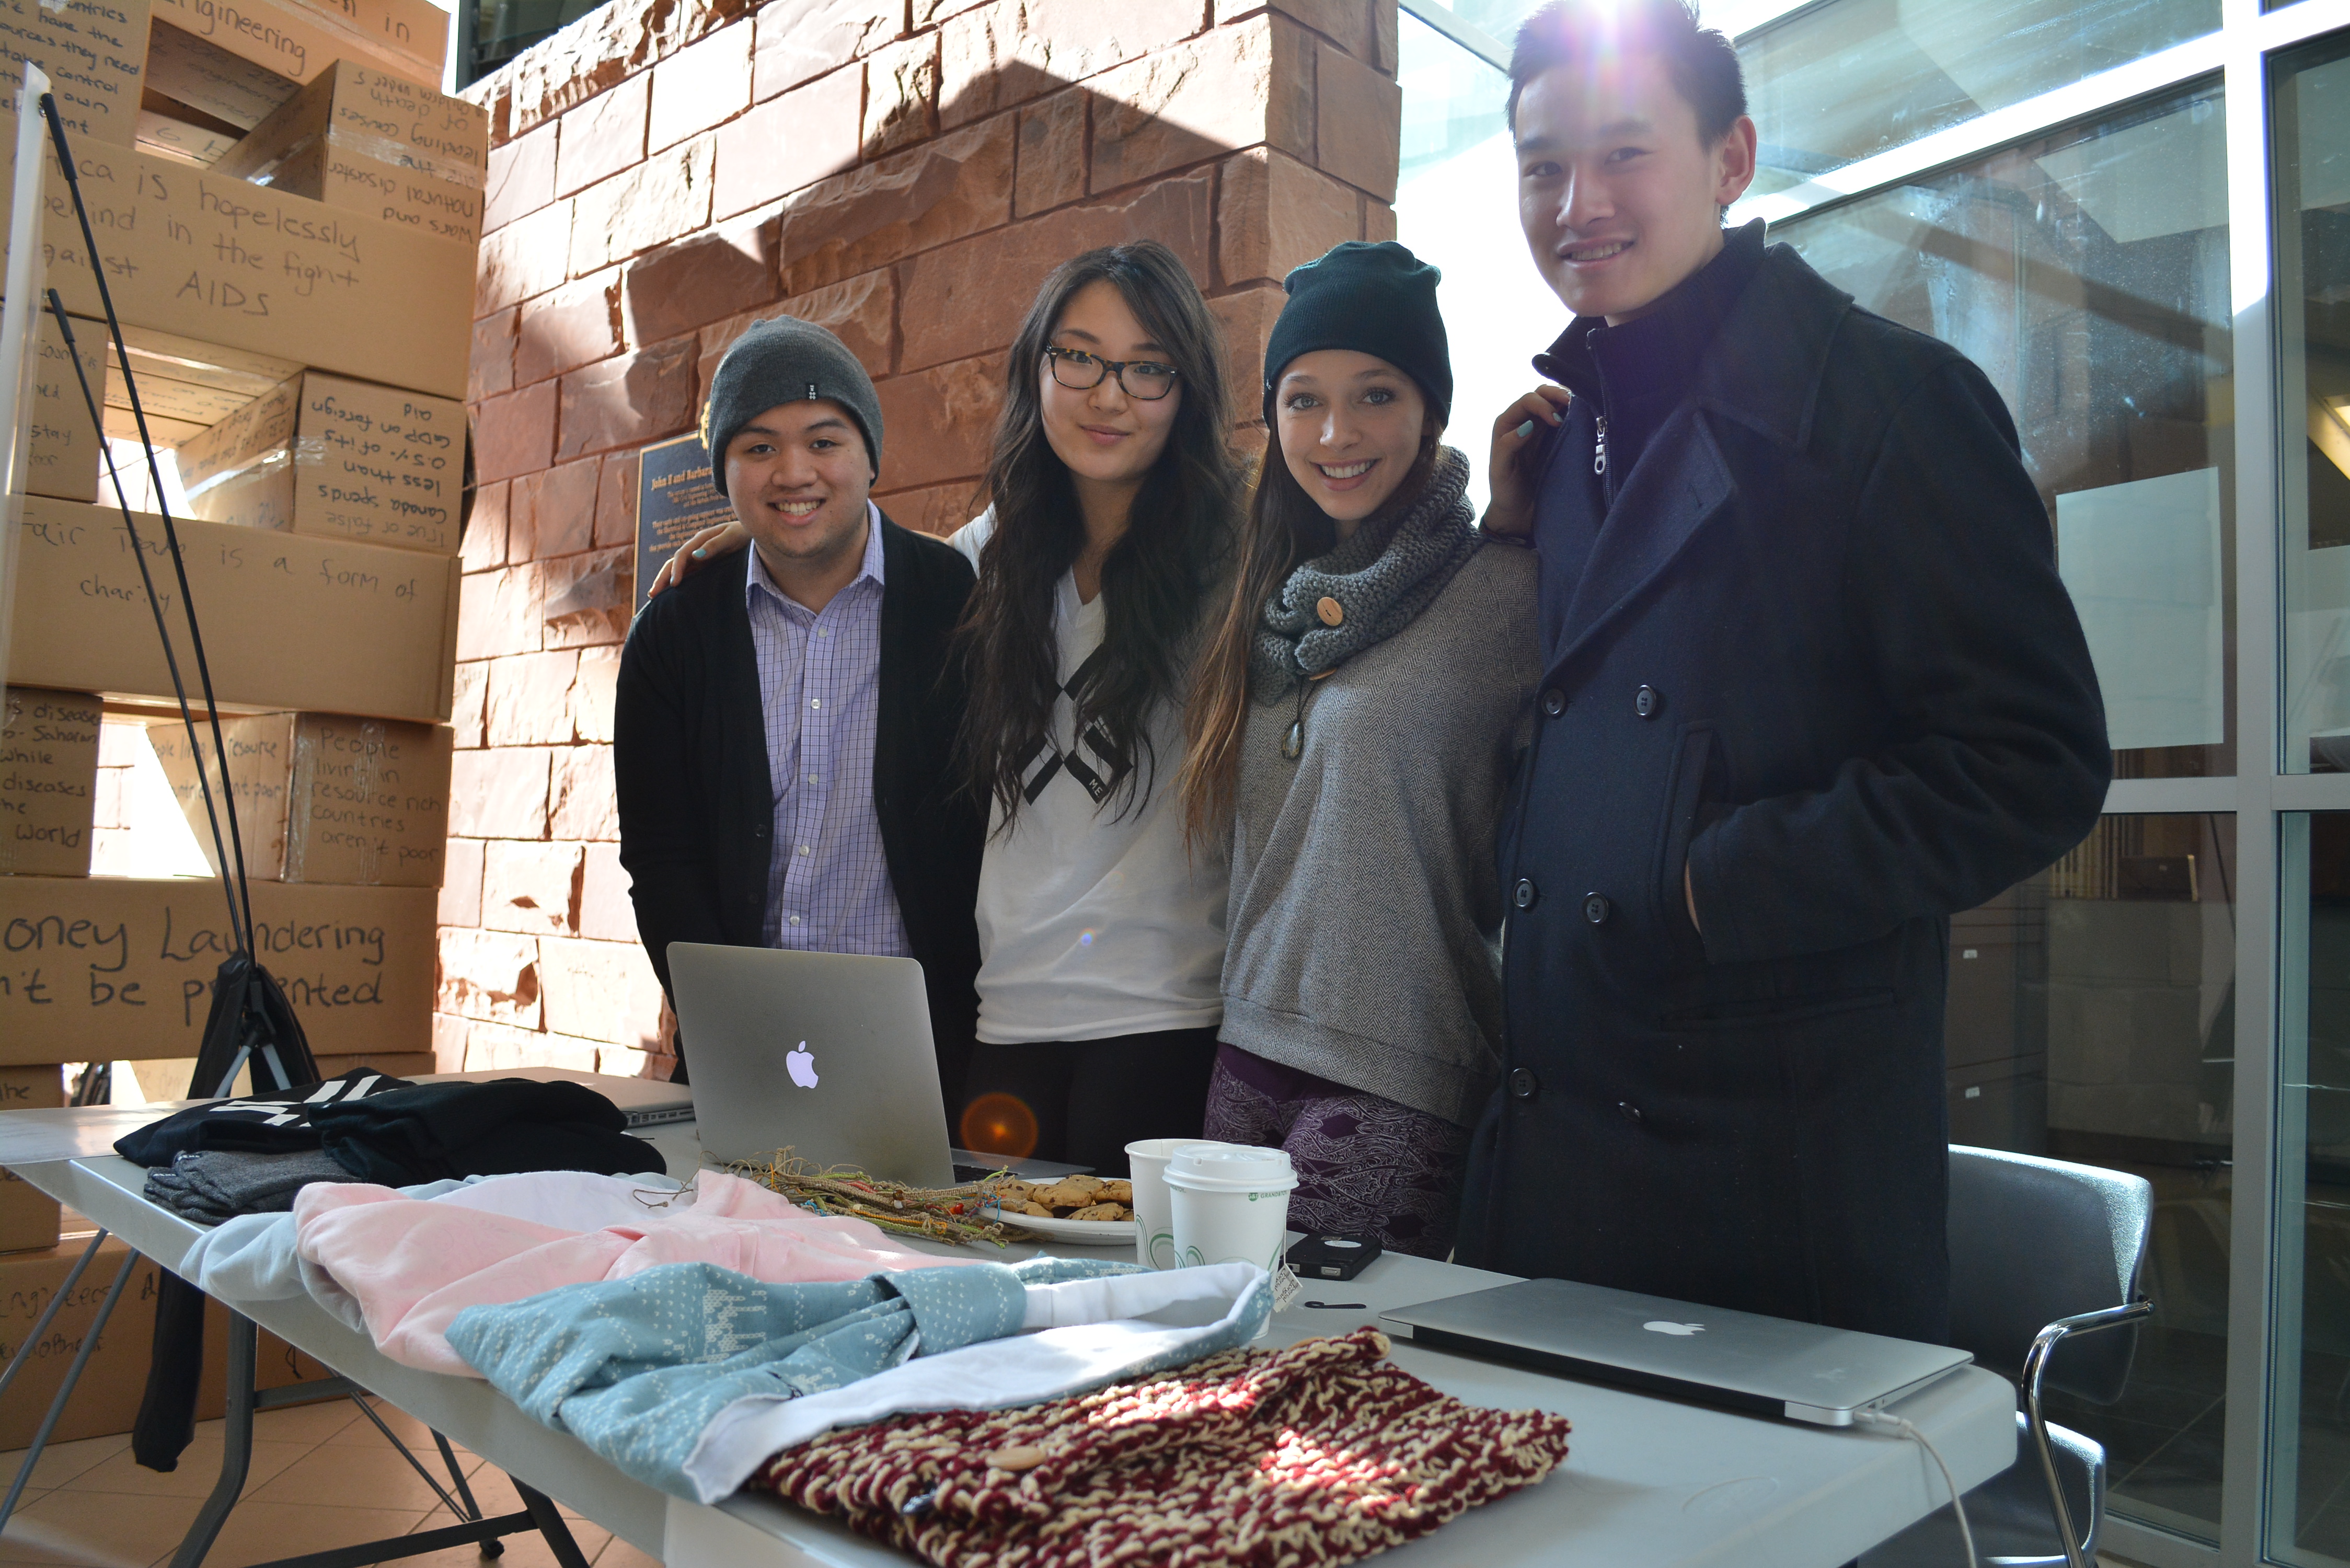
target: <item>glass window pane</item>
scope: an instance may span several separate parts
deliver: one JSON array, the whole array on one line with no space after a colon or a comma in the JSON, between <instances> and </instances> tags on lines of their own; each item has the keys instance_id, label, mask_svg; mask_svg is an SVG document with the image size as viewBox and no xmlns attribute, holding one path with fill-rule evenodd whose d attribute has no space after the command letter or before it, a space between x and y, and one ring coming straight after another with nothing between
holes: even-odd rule
<instances>
[{"instance_id":1,"label":"glass window pane","mask_svg":"<svg viewBox=\"0 0 2350 1568\"><path fill-rule=\"evenodd\" d=\"M1748 34L1738 45L1760 133L1762 168L1753 193L1768 194L1877 153L2216 30L2220 26L2220 0L1832 0Z\"/></svg>"},{"instance_id":2,"label":"glass window pane","mask_svg":"<svg viewBox=\"0 0 2350 1568\"><path fill-rule=\"evenodd\" d=\"M2153 1183L2157 1208L2143 1286L2158 1309L2141 1334L2128 1385L2118 1403L2105 1407L2063 1395L2049 1402L2050 1418L2106 1446L2109 1459L2110 1511L2215 1541L2220 1517L2230 1221L2235 960L2235 820L2230 815L2110 816L2056 866L1952 922L1946 1038L1951 1142L2023 1152L2130 1171Z\"/></svg>"},{"instance_id":3,"label":"glass window pane","mask_svg":"<svg viewBox=\"0 0 2350 1568\"><path fill-rule=\"evenodd\" d=\"M2274 101L2280 371L2280 483L2284 513L2284 660L2282 766L2288 772L2350 770L2350 41L2338 36L2277 63Z\"/></svg>"},{"instance_id":4,"label":"glass window pane","mask_svg":"<svg viewBox=\"0 0 2350 1568\"><path fill-rule=\"evenodd\" d=\"M2118 777L2221 775L2234 772L2231 337L2223 112L2217 84L2092 125L2069 129L1962 166L1780 225L1773 232L1866 307L1954 344L1987 372L2015 417L2027 466L2050 510L2062 572L2080 610L2105 695Z\"/></svg>"}]
</instances>

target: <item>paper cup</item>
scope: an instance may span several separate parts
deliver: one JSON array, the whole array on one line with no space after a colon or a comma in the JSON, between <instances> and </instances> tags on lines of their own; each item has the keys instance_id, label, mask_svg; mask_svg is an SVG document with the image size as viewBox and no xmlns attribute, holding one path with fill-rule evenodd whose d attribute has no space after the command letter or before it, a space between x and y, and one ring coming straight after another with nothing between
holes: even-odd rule
<instances>
[{"instance_id":1,"label":"paper cup","mask_svg":"<svg viewBox=\"0 0 2350 1568\"><path fill-rule=\"evenodd\" d=\"M1138 1261L1149 1267L1163 1270L1178 1267L1172 1228L1170 1195L1163 1179L1170 1158L1178 1148L1215 1145L1215 1139L1159 1138L1138 1141L1126 1146L1133 1196Z\"/></svg>"},{"instance_id":2,"label":"paper cup","mask_svg":"<svg viewBox=\"0 0 2350 1568\"><path fill-rule=\"evenodd\" d=\"M1289 1194L1298 1183L1286 1152L1277 1148L1215 1144L1180 1147L1170 1158L1163 1179L1169 1190L1174 1251L1178 1266L1196 1266L1228 1262L1250 1262L1271 1272L1278 1268L1285 1235Z\"/></svg>"}]
</instances>

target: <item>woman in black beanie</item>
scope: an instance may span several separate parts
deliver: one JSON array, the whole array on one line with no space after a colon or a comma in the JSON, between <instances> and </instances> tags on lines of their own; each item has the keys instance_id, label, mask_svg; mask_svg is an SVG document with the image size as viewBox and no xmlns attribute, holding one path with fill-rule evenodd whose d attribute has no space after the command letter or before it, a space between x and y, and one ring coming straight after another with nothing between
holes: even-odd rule
<instances>
[{"instance_id":1,"label":"woman in black beanie","mask_svg":"<svg viewBox=\"0 0 2350 1568\"><path fill-rule=\"evenodd\" d=\"M1538 680L1535 564L1529 552L1481 535L1465 498L1466 459L1440 443L1452 390L1445 330L1434 299L1438 272L1392 243L1347 243L1292 275L1266 357L1263 398L1270 440L1249 513L1236 586L1201 663L1187 712L1186 819L1195 842L1231 853L1222 1023L1205 1129L1211 1138L1286 1147L1298 1172L1290 1225L1309 1233L1370 1234L1390 1249L1441 1259L1451 1250L1471 1127L1499 1071L1501 903L1493 874L1494 835Z\"/></svg>"}]
</instances>

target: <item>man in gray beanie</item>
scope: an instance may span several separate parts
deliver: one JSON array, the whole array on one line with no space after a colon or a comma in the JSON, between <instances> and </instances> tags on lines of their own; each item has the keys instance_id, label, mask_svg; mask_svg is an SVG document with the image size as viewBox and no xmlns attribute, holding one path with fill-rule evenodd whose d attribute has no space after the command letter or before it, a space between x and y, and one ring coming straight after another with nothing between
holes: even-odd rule
<instances>
[{"instance_id":1,"label":"man in gray beanie","mask_svg":"<svg viewBox=\"0 0 2350 1568\"><path fill-rule=\"evenodd\" d=\"M917 958L924 969L943 1085L961 1085L975 1021L976 884L985 821L977 803L957 788L951 760L964 686L949 642L974 579L969 565L944 543L899 528L869 498L880 469L883 430L879 397L862 365L830 331L787 317L757 323L730 348L712 376L701 429L715 473L753 546L694 572L645 606L625 646L616 699L614 763L622 846L641 938L666 992L669 945L677 940ZM682 1039L676 1078L686 1077Z\"/></svg>"}]
</instances>

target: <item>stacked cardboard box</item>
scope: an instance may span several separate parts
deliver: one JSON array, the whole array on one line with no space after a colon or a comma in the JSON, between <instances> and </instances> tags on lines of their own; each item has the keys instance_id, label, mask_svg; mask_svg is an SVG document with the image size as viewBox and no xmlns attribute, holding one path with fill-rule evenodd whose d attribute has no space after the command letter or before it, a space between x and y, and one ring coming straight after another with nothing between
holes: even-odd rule
<instances>
[{"instance_id":1,"label":"stacked cardboard box","mask_svg":"<svg viewBox=\"0 0 2350 1568\"><path fill-rule=\"evenodd\" d=\"M486 173L486 116L474 105L346 60L323 72L227 151L213 166L218 171L469 244L479 243Z\"/></svg>"}]
</instances>

